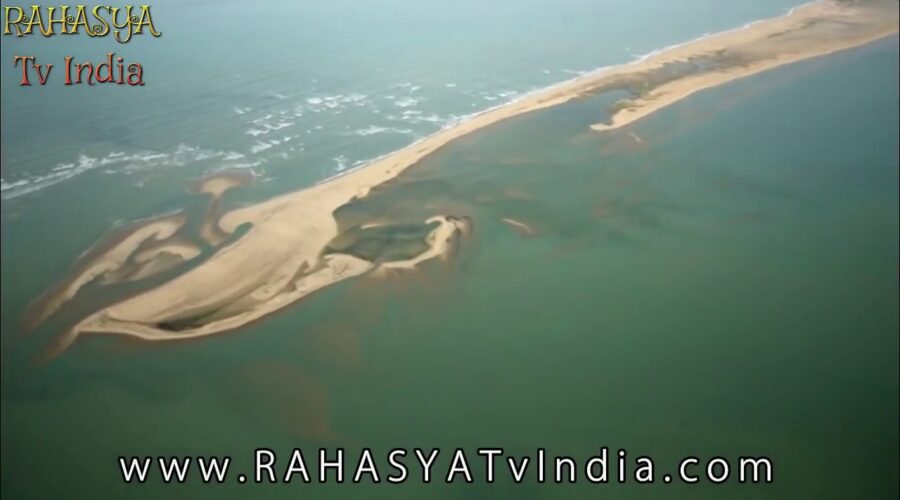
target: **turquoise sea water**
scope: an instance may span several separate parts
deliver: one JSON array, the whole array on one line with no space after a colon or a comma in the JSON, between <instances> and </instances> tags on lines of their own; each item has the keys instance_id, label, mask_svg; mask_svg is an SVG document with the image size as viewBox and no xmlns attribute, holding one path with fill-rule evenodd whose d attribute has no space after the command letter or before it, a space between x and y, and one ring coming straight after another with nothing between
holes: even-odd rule
<instances>
[{"instance_id":1,"label":"turquoise sea water","mask_svg":"<svg viewBox=\"0 0 900 500\"><path fill-rule=\"evenodd\" d=\"M128 191L128 196L160 198L185 180L222 167L253 170L267 181L260 189L278 193L326 177L407 144L465 116L512 99L521 94L603 66L627 62L649 52L708 33L741 26L756 19L780 15L800 1L771 0L720 7L714 0L690 0L676 5L658 0L628 2L579 0L512 2L390 0L367 5L352 1L308 2L277 0L250 5L245 2L153 2L154 23L163 37L136 36L125 46L108 38L66 37L3 37L1 79L3 90L3 199L7 201L46 188L46 198L65 192L104 188ZM108 51L144 65L145 88L62 87L63 57L73 55L77 61L103 61ZM12 66L14 55L35 55L38 62L57 66L46 88L19 88L20 70Z\"/></svg>"},{"instance_id":2,"label":"turquoise sea water","mask_svg":"<svg viewBox=\"0 0 900 500\"><path fill-rule=\"evenodd\" d=\"M185 182L225 162L193 158L129 170L125 164L92 168L47 188L3 200L2 493L13 498L84 497L105 490L111 498L281 497L452 498L896 498L898 422L898 48L894 38L864 48L780 69L698 94L622 131L600 135L588 131L610 98L602 95L503 122L447 146L379 193L337 215L403 216L414 221L434 212L472 216L475 230L451 265L430 264L421 275L346 282L239 332L194 342L150 345L114 338L84 338L52 363L41 363L41 354L56 333L49 329L23 338L17 324L25 303L64 274L73 259L114 221L203 206L184 191ZM279 53L265 53L253 78L221 70L231 79L217 94L176 67L155 70L185 76L184 84L168 79L169 91L112 92L112 101L147 94L147 103L133 103L157 118L131 121L118 139L89 127L101 140L80 137L61 122L41 132L68 144L36 151L8 146L36 141L39 120L6 126L21 108L3 70L3 173L5 183L82 154L100 160L112 152L170 154L181 144L215 152L233 149L258 162L273 148L248 154L257 139L321 120L334 125L300 155L259 164L260 179L229 199L238 204L333 174L335 151L352 162L396 148L384 134L343 136L341 127L389 126L374 116L410 108L441 115L464 114L466 104L491 102L476 92L543 85L542 67L586 69L614 62L626 54L585 52L602 37L621 41L629 18L616 8L618 34L592 29L589 3L561 6L571 28L555 30L560 47L538 50L532 61L483 53L469 59L432 29L457 15L475 35L504 41L536 35L539 13L498 8L485 14L447 8L441 23L410 5L408 28L428 33L433 44L398 57L402 34L380 32L376 20L345 6L347 27L330 29L383 41L332 47L334 67L277 64ZM232 454L245 469L253 449L324 445L357 448L498 446L521 455L543 446L550 452L586 458L603 445L655 457L662 474L685 455L768 455L776 466L773 485L674 486L513 484L507 479L493 485L307 486L120 485L115 459L121 455ZM640 36L660 38L630 45L638 53L783 10L783 4L736 7L716 22L699 17L712 3L694 2L670 11L665 27ZM255 137L246 134L253 120L317 98L355 93L371 96L365 105L345 103L297 118L298 124ZM177 41L192 17L165 17L165 3L159 3L160 25ZM534 23L504 23L508 37L482 35L508 15L534 16ZM425 54L444 48L446 74L424 69ZM226 60L253 47L248 41L229 50L209 46L208 58ZM525 221L537 234L524 238L500 219ZM45 95L77 108L86 104L48 87ZM288 36L287 19L273 16L270 36ZM439 92L465 88L469 93L440 104ZM424 134L441 125L414 122L400 125ZM427 98L406 108L391 103L421 93ZM423 88L404 93L385 90L407 82ZM292 57L318 61L313 50ZM325 24L308 21L307 29L323 31ZM107 107L96 116L119 116Z\"/></svg>"}]
</instances>

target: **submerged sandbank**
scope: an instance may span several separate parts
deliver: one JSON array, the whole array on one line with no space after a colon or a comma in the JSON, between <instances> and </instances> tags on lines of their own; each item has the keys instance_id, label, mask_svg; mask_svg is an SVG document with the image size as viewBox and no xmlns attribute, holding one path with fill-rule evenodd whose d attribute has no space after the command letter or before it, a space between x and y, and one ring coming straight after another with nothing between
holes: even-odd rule
<instances>
[{"instance_id":1,"label":"submerged sandbank","mask_svg":"<svg viewBox=\"0 0 900 500\"><path fill-rule=\"evenodd\" d=\"M83 287L96 280L109 284L124 281L126 276L136 269L130 261L133 255L146 244L153 242L164 242L172 238L183 227L187 220L183 212L140 222L129 228L118 230L81 256L81 261L69 278L46 292L28 307L25 317L25 328L30 329L44 321L78 293ZM151 261L152 256L140 263L145 264Z\"/></svg>"},{"instance_id":2,"label":"submerged sandbank","mask_svg":"<svg viewBox=\"0 0 900 500\"><path fill-rule=\"evenodd\" d=\"M207 194L216 199L221 198L227 190L245 185L251 181L252 177L251 175L241 172L224 171L204 178L198 181L193 188L195 192Z\"/></svg>"},{"instance_id":3,"label":"submerged sandbank","mask_svg":"<svg viewBox=\"0 0 900 500\"><path fill-rule=\"evenodd\" d=\"M305 189L227 213L217 220L216 230L227 236L243 225L250 224L248 232L220 250L203 263L160 286L100 310L76 324L65 341L69 342L82 333L101 332L130 335L151 340L165 340L208 335L236 328L282 308L322 288L375 269L374 262L351 255L325 252L331 242L340 232L333 213L348 202L364 197L374 188L395 178L403 171L455 139L508 118L562 103L591 93L619 89L630 90L634 98L619 105L609 124L595 126L596 130L607 130L625 125L698 90L795 61L861 45L897 31L897 3L858 5L820 1L797 8L787 15L680 45L625 65L601 70L544 90L483 113L353 171ZM451 237L464 230L448 215L434 214L439 225L429 236L429 249L419 257L379 266L410 268L429 258L447 254ZM208 190L215 199L222 185L217 185Z\"/></svg>"},{"instance_id":4,"label":"submerged sandbank","mask_svg":"<svg viewBox=\"0 0 900 500\"><path fill-rule=\"evenodd\" d=\"M205 242L212 246L218 246L228 239L228 235L219 228L218 221L222 214L222 200L226 191L245 185L251 181L252 176L242 172L224 171L200 180L193 187L194 192L208 195L210 199L206 214L199 230L200 236Z\"/></svg>"}]
</instances>

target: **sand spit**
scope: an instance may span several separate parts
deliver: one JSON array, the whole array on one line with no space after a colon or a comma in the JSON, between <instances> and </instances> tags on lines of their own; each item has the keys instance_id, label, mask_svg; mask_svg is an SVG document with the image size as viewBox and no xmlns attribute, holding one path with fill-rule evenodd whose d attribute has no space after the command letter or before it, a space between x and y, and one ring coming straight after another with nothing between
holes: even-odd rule
<instances>
[{"instance_id":1,"label":"sand spit","mask_svg":"<svg viewBox=\"0 0 900 500\"><path fill-rule=\"evenodd\" d=\"M783 65L865 44L898 31L898 2L867 5L830 2L816 2L796 8L790 15L752 25L742 29L722 33L689 43L649 58L633 67L645 66L650 71L667 62L688 62L694 64L706 64L708 69L678 75L629 100L621 102L609 123L592 125L593 130L601 131L620 128L697 92Z\"/></svg>"},{"instance_id":2,"label":"sand spit","mask_svg":"<svg viewBox=\"0 0 900 500\"><path fill-rule=\"evenodd\" d=\"M137 281L169 270L200 255L202 251L198 246L186 241L180 241L174 238L169 241L159 244L135 254L132 260L134 264L133 270L123 279L126 281Z\"/></svg>"},{"instance_id":3,"label":"sand spit","mask_svg":"<svg viewBox=\"0 0 900 500\"><path fill-rule=\"evenodd\" d=\"M535 234L535 231L528 225L522 222L509 218L502 218L501 221L512 227L516 232L522 236L531 236Z\"/></svg>"},{"instance_id":4,"label":"sand spit","mask_svg":"<svg viewBox=\"0 0 900 500\"><path fill-rule=\"evenodd\" d=\"M190 242L184 241L173 240L152 247L135 254L133 259L135 263L144 264L151 261L162 255L171 255L183 260L190 260L196 257L201 253L201 249Z\"/></svg>"},{"instance_id":5,"label":"sand spit","mask_svg":"<svg viewBox=\"0 0 900 500\"><path fill-rule=\"evenodd\" d=\"M232 329L278 310L322 288L370 270L375 264L349 255L324 253L339 229L332 213L344 204L367 195L374 188L389 181L425 157L458 138L508 118L563 103L580 96L615 89L629 89L637 96L615 113L610 124L595 127L600 131L622 126L701 89L787 63L861 45L897 31L897 3L854 5L820 1L797 8L787 15L677 46L625 65L604 69L538 92L480 114L353 171L302 190L224 214L217 224L226 233L233 233L241 224L251 225L244 236L221 249L202 264L160 286L96 312L75 325L66 341L74 340L80 333L103 332L130 335L151 340L164 340L208 335ZM428 259L445 251L448 231L459 230L445 216L431 238ZM422 260L417 258L393 265L412 268ZM211 195L223 192L221 185L207 187Z\"/></svg>"},{"instance_id":6,"label":"sand spit","mask_svg":"<svg viewBox=\"0 0 900 500\"><path fill-rule=\"evenodd\" d=\"M446 259L454 247L455 243L460 236L467 233L469 223L468 219L449 216L434 216L425 221L429 224L437 222L438 226L427 235L426 242L429 249L410 259L383 263L379 266L380 270L415 269L420 263L437 258Z\"/></svg>"}]
</instances>

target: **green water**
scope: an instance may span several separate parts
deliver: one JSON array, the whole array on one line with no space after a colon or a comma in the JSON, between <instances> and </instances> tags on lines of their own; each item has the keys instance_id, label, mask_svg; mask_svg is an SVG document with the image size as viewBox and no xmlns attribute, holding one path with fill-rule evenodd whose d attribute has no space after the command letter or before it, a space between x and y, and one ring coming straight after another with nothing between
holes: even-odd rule
<instances>
[{"instance_id":1,"label":"green water","mask_svg":"<svg viewBox=\"0 0 900 500\"><path fill-rule=\"evenodd\" d=\"M114 338L84 338L48 365L35 362L54 332L4 339L2 489L11 498L66 498L105 495L111 498L344 498L896 498L898 461L898 152L897 38L869 47L781 69L696 95L623 131L601 135L588 132L610 97L602 95L504 122L453 143L366 200L340 211L339 220L389 217L410 223L439 212L472 217L474 230L450 264L430 263L422 273L383 279L363 278L332 287L278 314L233 333L194 342L151 345ZM509 454L532 454L540 446L555 454L587 458L603 446L653 456L661 476L683 456L767 455L775 464L775 483L768 485L600 485L513 484L505 473L497 484L315 485L122 485L115 460L120 455L233 455L244 473L254 447L305 448L309 457L321 446L385 450L395 447L503 447ZM13 300L3 300L6 329L31 290L23 285ZM4 286L31 271L11 268L4 254ZM523 221L536 231L526 238L500 219ZM36 272L61 275L64 268Z\"/></svg>"}]
</instances>

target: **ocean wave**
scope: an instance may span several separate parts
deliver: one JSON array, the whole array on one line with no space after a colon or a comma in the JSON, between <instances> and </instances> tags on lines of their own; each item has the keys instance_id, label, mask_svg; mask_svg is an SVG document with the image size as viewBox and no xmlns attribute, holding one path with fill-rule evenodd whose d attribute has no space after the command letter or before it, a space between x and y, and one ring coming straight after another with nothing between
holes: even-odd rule
<instances>
[{"instance_id":1,"label":"ocean wave","mask_svg":"<svg viewBox=\"0 0 900 500\"><path fill-rule=\"evenodd\" d=\"M252 127L245 131L246 134L255 137L268 134L285 128L294 126L296 122L288 120L279 120L274 123L265 123L263 122L259 123L261 128Z\"/></svg>"},{"instance_id":2,"label":"ocean wave","mask_svg":"<svg viewBox=\"0 0 900 500\"><path fill-rule=\"evenodd\" d=\"M503 90L493 92L483 91L473 93L469 93L469 95L479 97L480 99L492 102L497 101L509 101L513 98L519 96L521 92L513 90L505 89Z\"/></svg>"},{"instance_id":3,"label":"ocean wave","mask_svg":"<svg viewBox=\"0 0 900 500\"><path fill-rule=\"evenodd\" d=\"M268 142L261 141L257 141L254 145L251 146L250 150L251 154L257 154L273 147L274 145Z\"/></svg>"},{"instance_id":4,"label":"ocean wave","mask_svg":"<svg viewBox=\"0 0 900 500\"><path fill-rule=\"evenodd\" d=\"M348 135L367 136L381 134L414 134L414 131L405 128L389 127L372 125L367 127L353 130Z\"/></svg>"},{"instance_id":5,"label":"ocean wave","mask_svg":"<svg viewBox=\"0 0 900 500\"><path fill-rule=\"evenodd\" d=\"M420 100L416 98L410 97L403 97L395 100L394 103L395 106L403 108L415 106L419 104Z\"/></svg>"},{"instance_id":6,"label":"ocean wave","mask_svg":"<svg viewBox=\"0 0 900 500\"><path fill-rule=\"evenodd\" d=\"M260 159L252 162L248 162L236 163L220 169L253 169L257 168L266 163L266 159Z\"/></svg>"},{"instance_id":7,"label":"ocean wave","mask_svg":"<svg viewBox=\"0 0 900 500\"><path fill-rule=\"evenodd\" d=\"M395 121L399 121L411 124L432 123L442 124L447 121L447 119L436 114L424 114L420 111L416 110L407 110L399 115L395 114L390 114L385 117L388 120Z\"/></svg>"},{"instance_id":8,"label":"ocean wave","mask_svg":"<svg viewBox=\"0 0 900 500\"><path fill-rule=\"evenodd\" d=\"M422 88L420 85L415 84L411 82L404 82L399 84L398 84L394 87L396 88L405 89L410 92L414 92Z\"/></svg>"},{"instance_id":9,"label":"ocean wave","mask_svg":"<svg viewBox=\"0 0 900 500\"><path fill-rule=\"evenodd\" d=\"M298 104L294 109L295 115L307 111L315 113L319 113L331 110L339 110L351 106L355 106L359 107L367 105L369 101L368 96L364 94L356 92L345 94L324 95L309 97L304 100L304 104Z\"/></svg>"},{"instance_id":10,"label":"ocean wave","mask_svg":"<svg viewBox=\"0 0 900 500\"><path fill-rule=\"evenodd\" d=\"M336 172L342 172L347 169L348 165L346 156L342 155L333 158L336 164Z\"/></svg>"},{"instance_id":11,"label":"ocean wave","mask_svg":"<svg viewBox=\"0 0 900 500\"><path fill-rule=\"evenodd\" d=\"M260 117L256 118L250 121L250 123L255 124L257 124L265 122L275 117L272 113L268 113Z\"/></svg>"},{"instance_id":12,"label":"ocean wave","mask_svg":"<svg viewBox=\"0 0 900 500\"><path fill-rule=\"evenodd\" d=\"M196 163L203 164L213 160L231 162L243 158L242 154L232 151L216 151L183 144L179 144L172 151L164 152L147 150L131 153L116 151L108 153L104 156L92 156L81 153L75 161L59 163L42 172L6 179L0 179L0 199L9 200L30 194L70 180L88 172L96 170L102 174L111 175L120 174L129 175L159 168L181 167Z\"/></svg>"}]
</instances>

